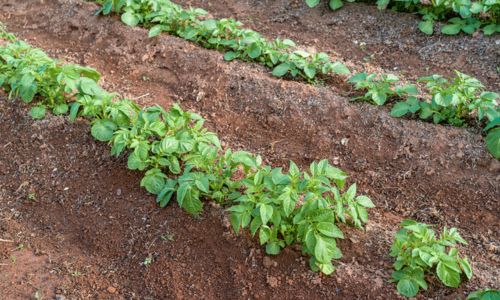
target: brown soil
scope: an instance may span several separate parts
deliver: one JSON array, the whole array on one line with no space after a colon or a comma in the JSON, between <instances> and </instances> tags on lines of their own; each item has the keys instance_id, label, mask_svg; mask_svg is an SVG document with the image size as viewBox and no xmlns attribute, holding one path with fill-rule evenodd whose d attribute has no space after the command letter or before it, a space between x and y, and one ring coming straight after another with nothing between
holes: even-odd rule
<instances>
[{"instance_id":1,"label":"brown soil","mask_svg":"<svg viewBox=\"0 0 500 300\"><path fill-rule=\"evenodd\" d=\"M193 219L174 205L162 210L157 208L152 197L139 188L140 174L126 170L123 159L110 158L108 146L92 141L86 122L68 123L64 118L54 117L34 122L26 115L26 108L0 100L0 238L14 242L0 242L0 299L27 299L38 291L44 298L95 299L246 298L349 299L392 299L398 297L389 281L392 262L388 250L398 223L408 217L442 226L456 226L470 244L462 250L473 260L475 278L456 290L448 289L431 279L429 291L420 294L420 298L454 299L480 287L500 287L499 232L500 164L488 154L478 133L462 129L391 118L384 109L362 104L353 104L330 89L271 78L263 67L241 62L224 63L220 53L203 49L177 38L166 35L149 40L144 29L127 27L115 19L93 17L95 5L73 0L44 1L6 0L0 4L0 20L20 37L62 59L96 67L104 74L103 84L145 104L169 105L173 99L207 117L211 129L217 131L226 145L262 153L273 165L285 165L289 158L304 166L314 159L327 158L346 170L362 192L371 196L378 207L371 212L366 232L345 228L347 238L340 246L344 253L333 276L328 277L310 272L298 249L288 249L276 257L266 257L256 242L246 235L238 237L231 233L223 209L207 205L200 219Z\"/></svg>"},{"instance_id":2,"label":"brown soil","mask_svg":"<svg viewBox=\"0 0 500 300\"><path fill-rule=\"evenodd\" d=\"M272 38L277 36L291 38L299 44L316 50L330 53L334 57L346 60L349 66L355 69L363 66L369 70L381 68L387 72L401 72L411 79L435 73L451 76L455 69L478 78L491 89L499 91L500 87L500 40L498 36L485 36L478 32L472 35L447 36L439 33L439 23L434 36L428 36L420 32L418 28L420 16L404 13L378 10L375 5L359 3L352 4L348 3L339 11L331 11L327 6L327 0L314 9L309 9L303 0L243 1L233 1L219 0L215 1L197 0L184 1L196 7L203 7L217 18L232 17L244 22L246 26L265 33Z\"/></svg>"}]
</instances>

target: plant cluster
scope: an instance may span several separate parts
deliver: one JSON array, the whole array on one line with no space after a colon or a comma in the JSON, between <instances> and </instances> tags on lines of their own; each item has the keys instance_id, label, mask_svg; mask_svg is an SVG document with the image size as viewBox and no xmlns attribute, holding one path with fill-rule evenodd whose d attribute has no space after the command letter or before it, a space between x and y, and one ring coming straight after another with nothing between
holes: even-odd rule
<instances>
[{"instance_id":1,"label":"plant cluster","mask_svg":"<svg viewBox=\"0 0 500 300\"><path fill-rule=\"evenodd\" d=\"M427 121L450 124L454 126L464 126L474 118L479 122L485 124L484 129L487 133L485 138L487 148L494 157L500 158L500 108L498 104L499 94L494 92L486 91L480 81L475 78L455 70L455 78L446 78L440 75L433 75L419 78L419 82L425 83L428 92L421 96L416 86L412 84L403 85L399 84L399 78L392 74L385 74L381 75L360 73L354 75L349 80L356 90L363 90L367 92L362 96L355 97L354 100L359 99L383 106L389 99L406 99L402 101L397 101L392 107L390 114L394 117L412 116Z\"/></svg>"},{"instance_id":2,"label":"plant cluster","mask_svg":"<svg viewBox=\"0 0 500 300\"><path fill-rule=\"evenodd\" d=\"M165 31L209 48L225 51L224 59L228 60L239 59L247 61L256 61L273 69L272 74L277 77L290 76L303 78L310 82L315 80L318 75L324 75L333 73L348 74L349 70L342 63L332 63L326 53L313 54L300 50L290 51L296 45L289 39L269 41L253 30L243 29L241 23L231 19L205 19L206 12L198 8L184 9L168 0L94 0L103 6L97 13L109 14L113 12L120 13L123 22L132 26L140 24L150 29L149 35L153 37ZM497 101L498 93L484 91L484 87L477 79L456 71L456 77L450 80L440 75L434 75L420 78L421 83L426 81L430 96L418 98L418 90L415 84L400 85L398 76L391 74L373 74L357 73L348 80L356 90L366 90L365 95L354 98L381 105L392 99L406 99L395 104L391 112L391 116L398 117L406 115L416 116L424 120L431 120L435 123L446 123L456 126L464 126L466 122L476 116L480 123L488 119L484 129L487 133L485 138L487 147L495 158L500 158L500 112ZM308 5L317 5L320 1L308 1Z\"/></svg>"},{"instance_id":3,"label":"plant cluster","mask_svg":"<svg viewBox=\"0 0 500 300\"><path fill-rule=\"evenodd\" d=\"M99 73L92 69L74 65L64 65L50 58L41 51L21 41L0 42L0 86L12 97L19 97L26 102L36 102L30 113L36 119L43 118L47 108L60 115L68 114L71 122L80 117L90 120L92 137L100 141L110 143L112 155L128 155L127 165L129 169L145 171L140 185L156 196L160 206L165 207L174 197L181 208L192 214L199 214L203 207L202 199L208 199L223 204L230 213L231 224L236 232L248 227L253 234L258 233L261 244L266 244L267 253L276 254L287 245L298 243L311 258L311 267L326 274L334 272L332 260L340 258L341 253L336 244L336 238L343 238L343 232L335 225L342 221L360 228L368 221L367 208L375 207L369 197L356 195L356 184L352 185L342 194L348 174L330 165L326 160L312 163L308 171L302 171L291 161L288 172L264 165L260 156L244 151L223 150L216 134L203 127L204 119L196 113L183 111L178 105L173 105L168 111L158 106L140 108L133 100L119 99L116 93L107 92L98 85Z\"/></svg>"},{"instance_id":4,"label":"plant cluster","mask_svg":"<svg viewBox=\"0 0 500 300\"><path fill-rule=\"evenodd\" d=\"M397 282L397 289L399 293L407 297L413 297L419 292L420 288L427 289L428 286L425 278L425 274L435 270L436 275L445 286L457 288L461 282L461 274L464 274L469 280L472 276L472 269L466 257L460 257L456 247L457 243L463 244L467 244L465 240L461 237L456 228L447 229L446 226L438 239L435 233L428 225L411 220L406 220L401 223L402 229L397 232L395 240L391 248L390 256L397 258L394 264L395 272L392 273L393 282Z\"/></svg>"},{"instance_id":5,"label":"plant cluster","mask_svg":"<svg viewBox=\"0 0 500 300\"><path fill-rule=\"evenodd\" d=\"M479 290L472 293L468 295L467 300L495 300L500 299L500 290L490 289L486 289L484 290Z\"/></svg>"},{"instance_id":6,"label":"plant cluster","mask_svg":"<svg viewBox=\"0 0 500 300\"><path fill-rule=\"evenodd\" d=\"M95 0L103 7L97 12L106 15L112 12L121 14L121 20L130 27L139 25L149 28L149 36L154 37L163 32L167 32L198 44L206 48L219 50L225 52L224 59L229 61L235 59L257 62L273 69L272 74L277 77L289 76L294 77L300 77L308 81L315 81L318 75L341 74L350 74L346 66L339 62L332 62L326 53L311 53L297 49L295 43L289 39L269 41L259 33L253 30L242 28L243 24L233 19L212 19L206 18L207 12L199 8L192 8L184 9L180 6L168 0Z\"/></svg>"},{"instance_id":7,"label":"plant cluster","mask_svg":"<svg viewBox=\"0 0 500 300\"><path fill-rule=\"evenodd\" d=\"M140 108L133 100L119 98L118 94L107 92L98 85L99 73L92 69L75 65L65 65L51 59L41 51L15 39L0 26L0 38L10 40L6 42L0 41L0 87L12 97L18 97L27 102L37 102L30 112L35 119L44 115L33 108L50 109L57 114L68 114L71 122L80 117L90 120L92 136L100 141L110 143L112 155L128 155L128 169L145 171L140 185L155 196L160 207L164 207L175 197L178 205L191 214L199 214L203 207L203 198L225 205L230 213L230 221L235 233L247 227L252 235L256 235L268 254L276 254L287 245L300 244L304 253L311 257L309 263L313 270L329 274L336 270L331 261L342 256L336 241L345 237L338 224L345 223L361 229L368 220L367 209L375 207L369 197L357 195L357 184L352 184L345 191L347 174L324 160L312 163L307 171L302 171L292 161L287 171L263 164L260 156L244 151L223 150L217 136L203 127L204 119L198 114L182 110L178 105L173 105L168 111L158 106ZM394 279L401 294L410 297L416 295L420 288L427 288L425 273L435 270L439 279L447 286L456 287L461 283L461 273L471 279L472 269L466 258L459 256L456 243L466 244L455 228L445 229L438 239L428 225L407 220L403 222L391 249L391 256L396 257ZM499 294L494 289L472 293L468 299L488 299ZM144 265L151 264L150 260L146 259ZM59 108L63 105L68 106L63 110Z\"/></svg>"},{"instance_id":8,"label":"plant cluster","mask_svg":"<svg viewBox=\"0 0 500 300\"><path fill-rule=\"evenodd\" d=\"M449 23L441 28L441 33L449 35L454 35L463 32L471 34L481 28L485 35L491 35L500 32L500 2L497 0L478 0L474 1L468 0L399 0L379 0L367 2L376 2L378 9L385 9L389 8L393 10L407 12L415 12L422 15L422 20L418 26L420 30L426 34L431 35L434 33L434 22L443 20ZM328 5L333 10L340 9L343 5L342 0L329 0ZM316 7L320 2L320 0L304 0L309 7ZM354 2L357 0L346 0L349 2Z\"/></svg>"},{"instance_id":9,"label":"plant cluster","mask_svg":"<svg viewBox=\"0 0 500 300\"><path fill-rule=\"evenodd\" d=\"M353 84L356 90L366 90L365 95L353 99L356 100L362 100L371 102L377 105L382 105L386 103L386 101L392 98L397 97L401 98L405 96L414 95L419 94L416 86L412 84L395 86L395 83L399 82L399 78L393 74L381 74L383 75L361 73L357 73L348 80L349 83Z\"/></svg>"}]
</instances>

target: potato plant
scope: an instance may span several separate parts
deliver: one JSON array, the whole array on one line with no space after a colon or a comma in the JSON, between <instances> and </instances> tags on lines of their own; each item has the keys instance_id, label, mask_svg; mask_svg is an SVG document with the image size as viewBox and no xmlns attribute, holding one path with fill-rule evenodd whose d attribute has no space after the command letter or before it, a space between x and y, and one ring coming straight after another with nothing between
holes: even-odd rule
<instances>
[{"instance_id":1,"label":"potato plant","mask_svg":"<svg viewBox=\"0 0 500 300\"><path fill-rule=\"evenodd\" d=\"M448 35L454 35L463 32L471 35L481 27L484 34L489 35L500 32L500 2L496 0L479 0L475 1L465 0L433 0L429 1L413 0L379 0L367 2L376 2L378 9L389 9L405 12L415 12L422 15L422 20L417 27L424 33L430 35L434 34L434 26L436 21L445 21L448 23L440 29L442 33ZM342 0L328 0L328 6L333 10L340 9L343 5ZM309 7L316 7L320 2L320 0L304 0ZM355 0L346 0L349 2L355 2Z\"/></svg>"},{"instance_id":2,"label":"potato plant","mask_svg":"<svg viewBox=\"0 0 500 300\"><path fill-rule=\"evenodd\" d=\"M500 290L490 289L483 289L485 290L480 290L473 292L467 296L466 300L493 300L500 299Z\"/></svg>"},{"instance_id":3,"label":"potato plant","mask_svg":"<svg viewBox=\"0 0 500 300\"><path fill-rule=\"evenodd\" d=\"M468 120L475 118L480 122L486 122L484 131L488 132L485 139L487 147L494 157L500 158L500 108L498 104L499 94L494 92L486 91L484 87L479 80L455 70L456 77L449 79L439 75L434 75L420 78L419 81L424 82L429 92L428 99L418 99L413 96L408 97L405 101L398 102L392 107L391 116L396 117L401 117L407 115L413 115L424 120L431 120L435 123L445 123L457 126L464 126Z\"/></svg>"},{"instance_id":4,"label":"potato plant","mask_svg":"<svg viewBox=\"0 0 500 300\"><path fill-rule=\"evenodd\" d=\"M425 276L428 273L435 270L435 274L444 285L455 288L460 285L462 273L469 280L472 276L472 269L466 257L461 257L456 247L457 243L464 244L468 243L461 237L456 228L447 229L446 226L438 239L429 225L424 224L411 220L406 220L401 223L402 229L397 232L395 240L391 248L390 256L397 258L394 264L395 271L392 275L393 282L397 282L397 289L399 293L407 297L413 297L417 295L420 289L427 289L428 287Z\"/></svg>"},{"instance_id":5,"label":"potato plant","mask_svg":"<svg viewBox=\"0 0 500 300\"><path fill-rule=\"evenodd\" d=\"M44 118L45 109L51 109L55 114L68 115L71 122L80 117L90 121L92 135L97 141L110 143L112 155L127 155L127 168L145 172L140 184L150 193L155 195L159 206L164 207L173 199L187 212L194 215L202 212L204 199L215 201L225 206L231 214L231 224L236 232L248 226L254 235L258 231L261 244L266 244L267 253L276 254L285 246L298 243L310 257L311 269L330 275L334 270L332 260L340 258L341 253L336 244L336 238L343 238L343 233L336 224L343 222L361 228L368 220L367 209L375 206L368 197L357 195L355 183L342 193L348 175L325 160L311 163L309 171L301 171L292 161L286 174L281 169L263 165L261 156L247 152L223 149L216 134L208 131L203 125L205 120L198 114L182 110L179 105L173 105L168 111L158 106L140 107L132 100L119 98L119 94L107 92L98 85L99 73L92 69L75 65L65 65L48 57L44 52L5 34L0 30L1 37L13 40L0 43L0 86L12 97L35 103L30 113L35 119Z\"/></svg>"},{"instance_id":6,"label":"potato plant","mask_svg":"<svg viewBox=\"0 0 500 300\"><path fill-rule=\"evenodd\" d=\"M225 53L223 58L228 61L236 59L257 62L273 69L272 74L277 77L299 77L310 82L316 81L318 76L337 74L350 74L346 66L339 62L332 62L327 53L311 53L298 49L293 41L287 39L270 41L257 32L253 30L243 28L243 24L233 19L212 19L206 18L207 12L199 8L191 8L186 9L168 0L95 0L103 7L97 12L106 15L112 12L121 14L121 21L130 26L140 25L149 29L149 36L154 37L163 32L169 33L211 49L216 49Z\"/></svg>"}]
</instances>

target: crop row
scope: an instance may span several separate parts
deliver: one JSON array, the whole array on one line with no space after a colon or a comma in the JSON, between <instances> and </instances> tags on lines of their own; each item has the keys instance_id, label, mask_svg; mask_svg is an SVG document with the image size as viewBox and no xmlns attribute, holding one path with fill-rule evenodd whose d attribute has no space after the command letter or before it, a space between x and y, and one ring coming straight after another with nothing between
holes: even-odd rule
<instances>
[{"instance_id":1,"label":"crop row","mask_svg":"<svg viewBox=\"0 0 500 300\"><path fill-rule=\"evenodd\" d=\"M333 73L346 75L351 72L342 64L337 62L331 62L327 54L323 53L312 54L301 50L293 50L296 46L290 39L269 41L253 30L244 29L241 23L231 19L206 19L204 10L197 8L184 9L168 0L95 0L103 5L97 13L109 14L113 12L121 14L121 20L130 26L141 25L150 29L149 36L153 37L165 31L209 48L225 52L224 57L227 60L239 59L258 62L272 68L272 75L279 77L290 76L303 78L310 82L316 81L318 77L325 76ZM487 148L496 159L500 158L500 108L497 102L499 95L494 92L486 91L480 81L457 70L455 78L447 78L436 74L418 79L426 85L426 90L420 92L415 84L402 85L395 74L386 74L382 75L359 73L349 78L348 82L354 85L354 89L366 91L365 95L357 98L378 105L397 102L392 108L391 115L397 117L406 116L436 123L444 123L456 126L466 126L469 122L479 124L487 134L485 139Z\"/></svg>"},{"instance_id":2,"label":"crop row","mask_svg":"<svg viewBox=\"0 0 500 300\"><path fill-rule=\"evenodd\" d=\"M265 245L267 254L277 254L285 246L298 243L310 257L311 268L330 275L334 270L332 259L339 259L342 255L335 240L344 237L337 224L341 222L361 228L368 219L367 209L375 206L368 197L357 195L356 183L346 188L347 174L324 160L312 163L308 171L301 171L292 161L287 171L263 164L260 156L248 152L223 149L216 134L208 131L203 127L204 119L196 113L183 111L178 105L174 105L167 111L158 106L140 108L135 102L104 90L98 85L99 73L93 69L71 64L61 64L47 56L42 50L34 48L4 32L3 36L13 39L0 46L0 86L12 97L19 98L26 103L36 102L30 111L34 119L42 119L50 108L55 115L69 114L71 122L80 117L90 120L92 136L98 140L110 143L112 155L128 155L128 169L146 172L140 184L149 192L155 195L160 206L164 207L175 197L180 207L192 214L200 214L203 206L202 199L209 199L229 208L231 225L236 233L247 227L253 235L257 235L261 245Z\"/></svg>"},{"instance_id":3,"label":"crop row","mask_svg":"<svg viewBox=\"0 0 500 300\"><path fill-rule=\"evenodd\" d=\"M247 227L253 236L257 235L261 245L266 245L266 253L274 255L287 245L300 244L304 253L310 256L310 268L330 275L335 269L331 261L340 258L342 254L335 240L345 238L337 223L343 223L360 228L368 221L368 209L375 206L368 196L357 195L356 183L346 187L347 174L324 160L312 163L308 171L301 171L292 161L287 171L263 164L260 156L248 152L223 149L216 134L204 128L204 119L196 113L184 111L176 104L167 111L158 106L141 107L132 100L119 98L118 94L105 91L99 85L100 74L93 69L72 64L62 64L48 57L42 50L31 47L0 27L0 86L12 98L20 98L23 102L33 104L30 113L34 119L44 118L48 108L56 115L69 115L70 122L80 117L89 120L93 138L111 144L111 155L128 155L127 168L145 172L140 185L155 196L159 206L164 207L174 198L183 209L192 214L199 214L203 207L203 199L215 201L228 209L233 230L237 233ZM466 243L455 228L445 228L438 238L430 226L405 219L389 254L396 258L393 280L401 294L410 297L416 295L420 289L427 289L426 274L435 272L442 283L450 287L458 287L463 273L469 280L472 276L472 268L466 257L460 256L456 245ZM471 294L470 300L500 294L495 290L485 290Z\"/></svg>"},{"instance_id":4,"label":"crop row","mask_svg":"<svg viewBox=\"0 0 500 300\"><path fill-rule=\"evenodd\" d=\"M468 0L387 0L363 0L363 2L369 2L376 3L377 7L382 10L389 9L396 11L415 13L422 15L422 20L418 26L421 31L429 35L433 35L435 22L443 20L449 23L441 28L441 32L448 35L454 35L462 32L471 34L482 28L485 35L491 35L495 33L500 33L500 1L496 0L478 0L474 1ZM329 7L333 10L337 10L343 6L342 0L328 0ZM304 0L309 7L316 7L320 2L320 0ZM357 0L346 0L349 2L354 2Z\"/></svg>"}]
</instances>

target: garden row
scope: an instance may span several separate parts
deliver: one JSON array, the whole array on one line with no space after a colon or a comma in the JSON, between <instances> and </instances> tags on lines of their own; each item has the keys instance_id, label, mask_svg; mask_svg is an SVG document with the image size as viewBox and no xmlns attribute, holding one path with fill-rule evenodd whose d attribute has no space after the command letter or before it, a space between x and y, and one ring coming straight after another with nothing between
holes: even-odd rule
<instances>
[{"instance_id":1,"label":"garden row","mask_svg":"<svg viewBox=\"0 0 500 300\"><path fill-rule=\"evenodd\" d=\"M272 75L279 77L299 77L311 82L315 82L333 74L346 75L351 73L341 62L332 62L326 53L311 53L301 50L290 39L270 41L257 32L243 28L241 23L231 19L210 19L203 17L208 13L198 8L185 9L169 0L130 0L126 1L96 0L103 5L97 13L109 14L113 12L119 13L123 22L131 26L141 25L149 29L149 36L153 37L165 31L208 48L222 51L226 60L238 59L260 63L272 69ZM485 138L487 147L495 158L500 158L500 108L497 102L499 95L494 92L486 91L482 83L475 78L456 71L456 77L448 78L436 74L420 78L419 82L425 83L425 90L419 90L416 84L402 84L395 74L374 74L358 73L348 79L356 90L365 91L365 95L356 98L376 105L393 104L390 116L397 117L406 116L436 123L443 123L455 126L465 126L469 124L478 124L487 134Z\"/></svg>"},{"instance_id":2,"label":"garden row","mask_svg":"<svg viewBox=\"0 0 500 300\"><path fill-rule=\"evenodd\" d=\"M93 69L71 64L62 64L48 57L42 50L33 48L4 31L0 35L5 41L0 43L0 85L10 96L32 104L31 115L37 119L43 118L49 108L56 115L68 115L71 122L79 117L90 120L92 137L112 145L112 155L128 155L128 169L145 171L141 184L148 192L155 194L160 207L166 206L174 196L181 207L191 214L200 214L204 199L215 201L226 207L230 214L231 224L235 232L248 227L265 247L268 254L276 254L287 245L298 243L310 257L310 267L329 275L335 270L331 260L341 258L341 252L336 243L336 239L345 237L337 224L344 223L360 228L368 221L367 209L375 206L367 196L356 196L356 183L343 192L347 177L346 173L332 166L325 160L312 163L308 171L302 171L291 161L288 171L263 165L261 157L247 152L222 148L216 135L203 128L203 118L198 114L184 111L177 105L173 105L169 111L157 106L140 108L135 102L104 90L98 85L99 73ZM396 257L394 280L401 295L415 296L420 288L427 289L425 274L435 269L438 277L446 286L457 287L461 281L461 274L471 279L472 269L466 258L459 256L456 243L465 243L455 228L445 229L438 238L430 226L412 221L404 221L391 249L391 256ZM481 291L477 295L495 295L496 291Z\"/></svg>"},{"instance_id":3,"label":"garden row","mask_svg":"<svg viewBox=\"0 0 500 300\"><path fill-rule=\"evenodd\" d=\"M422 15L422 20L419 24L419 29L426 34L430 35L434 33L434 25L436 21L446 21L449 23L441 28L441 32L448 35L454 35L462 32L471 34L482 28L485 35L491 35L495 33L500 33L500 1L496 0L479 0L475 1L467 0L433 0L429 1L411 0L385 0L367 1L362 1L376 3L377 7L382 10L389 9L396 11L415 13ZM328 6L333 10L340 9L343 5L342 0L328 0ZM316 7L320 2L320 0L304 0L309 7ZM348 2L356 2L356 0L345 0Z\"/></svg>"}]
</instances>

